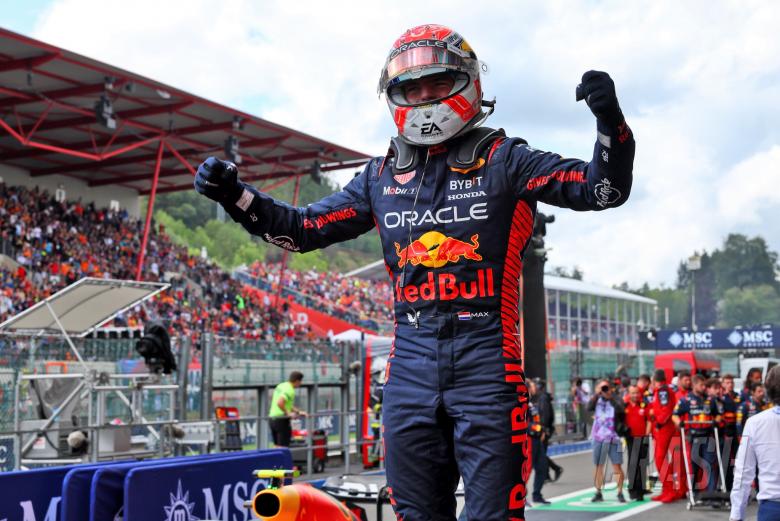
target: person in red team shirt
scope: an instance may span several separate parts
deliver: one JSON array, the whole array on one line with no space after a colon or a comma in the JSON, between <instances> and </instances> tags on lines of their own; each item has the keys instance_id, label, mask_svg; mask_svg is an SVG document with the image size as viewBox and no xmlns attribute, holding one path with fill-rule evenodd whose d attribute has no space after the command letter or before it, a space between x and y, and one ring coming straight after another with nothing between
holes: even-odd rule
<instances>
[{"instance_id":1,"label":"person in red team shirt","mask_svg":"<svg viewBox=\"0 0 780 521\"><path fill-rule=\"evenodd\" d=\"M687 398L687 397L692 390L692 381L690 371L685 370L678 372L677 379L676 398L678 402L683 399Z\"/></svg>"},{"instance_id":2,"label":"person in red team shirt","mask_svg":"<svg viewBox=\"0 0 780 521\"><path fill-rule=\"evenodd\" d=\"M669 455L669 450L673 440L676 436L679 445L679 435L671 418L677 401L674 391L666 382L666 376L663 370L659 369L654 374L654 390L651 408L654 420L653 431L653 436L655 443L655 462L662 485L662 492L651 498L653 501L670 502L680 493L675 487L674 470L682 471L682 462L677 461L682 454L679 450L674 453L670 462Z\"/></svg>"},{"instance_id":3,"label":"person in red team shirt","mask_svg":"<svg viewBox=\"0 0 780 521\"><path fill-rule=\"evenodd\" d=\"M626 407L626 423L630 431L630 435L626 437L628 454L628 478L629 484L628 489L630 498L639 501L644 501L645 487L647 480L647 464L649 444L649 436L651 429L649 418L649 408L644 399L643 390L636 386L630 386L628 393L628 401Z\"/></svg>"}]
</instances>

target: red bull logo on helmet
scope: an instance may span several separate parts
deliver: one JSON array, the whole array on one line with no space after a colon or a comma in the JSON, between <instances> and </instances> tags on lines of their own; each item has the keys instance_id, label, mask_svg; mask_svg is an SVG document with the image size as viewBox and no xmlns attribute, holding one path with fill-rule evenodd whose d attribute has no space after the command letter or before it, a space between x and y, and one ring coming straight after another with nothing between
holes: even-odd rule
<instances>
[{"instance_id":1,"label":"red bull logo on helmet","mask_svg":"<svg viewBox=\"0 0 780 521\"><path fill-rule=\"evenodd\" d=\"M462 241L453 237L449 237L437 231L431 231L424 234L403 249L398 242L394 243L397 254L399 258L398 267L403 268L407 263L414 266L421 265L427 267L438 268L450 263L458 262L461 258L478 261L482 261L482 256L476 252L479 247L479 234L472 235L469 242Z\"/></svg>"}]
</instances>

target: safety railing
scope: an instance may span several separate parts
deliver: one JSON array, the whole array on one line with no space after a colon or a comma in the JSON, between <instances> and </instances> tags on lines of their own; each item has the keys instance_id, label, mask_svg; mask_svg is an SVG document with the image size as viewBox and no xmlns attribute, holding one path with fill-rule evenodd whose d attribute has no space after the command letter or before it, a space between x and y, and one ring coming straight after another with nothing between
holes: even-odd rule
<instances>
[{"instance_id":1,"label":"safety railing","mask_svg":"<svg viewBox=\"0 0 780 521\"><path fill-rule=\"evenodd\" d=\"M363 354L362 343L294 343L286 346L261 341L229 339L205 335L198 352L188 339L176 339L175 343L180 370L175 376L148 382L143 375L117 371L134 353L135 339L78 339L86 367L69 360L63 344L53 340L0 337L0 357L19 361L0 372L0 453L14 453L14 466L56 464L130 457L140 458L178 454L190 446L205 451L223 451L221 433L227 421L236 421L241 427L243 448L271 448L267 415L272 391L276 384L287 379L290 370L303 370L307 382L299 390L299 401L309 416L300 419L307 434L293 446L293 456L311 472L313 455L323 453L321 434L313 444L314 430L326 433L325 451L340 455L346 472L351 464L349 456L365 444L374 444L373 454L379 456L376 440L363 440L361 379L357 375ZM30 383L34 381L70 380L82 390L60 389L64 403L77 399L82 401L76 421L54 422L49 415L40 416L40 389L34 390ZM134 437L146 436L144 447L113 451L97 450L97 441L85 455L70 457L72 451L63 445L71 431L83 431L89 440L111 439L110 430L118 428L130 429ZM220 420L214 417L216 405L238 405L242 410L239 419ZM42 433L47 433L48 452L38 453L57 456L46 458L31 457L31 449ZM182 428L202 433L190 436L191 444L176 436ZM190 363L191 354L199 355L196 366ZM204 440L203 430L213 434Z\"/></svg>"},{"instance_id":2,"label":"safety railing","mask_svg":"<svg viewBox=\"0 0 780 521\"><path fill-rule=\"evenodd\" d=\"M237 419L188 420L156 420L135 424L120 424L84 425L71 429L84 432L88 444L83 453L59 446L61 453L58 457L37 458L22 456L22 449L41 431L37 429L14 429L0 432L0 447L4 447L3 455L15 463L6 467L0 466L0 471L20 468L117 460L132 458L137 459L211 453L234 452L227 448L224 438L227 424L233 422L240 426L242 450L268 449L275 447L270 441L258 442L269 439L269 416L243 416ZM383 467L381 431L375 429L378 439L368 438L359 434L363 413L354 410L347 412L328 411L307 413L307 416L291 420L304 431L299 436L295 436L289 448L295 464L308 476L339 468L345 475L358 469ZM130 429L134 432L145 429L156 434L146 436L144 447L121 451L103 450L98 444L109 438L106 433ZM343 425L350 425L354 419L357 428L354 432L350 429L347 434L326 432L321 434L316 427L324 420L330 422L334 420ZM371 458L371 466L365 466L363 446ZM13 440L10 448L3 441ZM56 429L49 432L58 434Z\"/></svg>"}]
</instances>

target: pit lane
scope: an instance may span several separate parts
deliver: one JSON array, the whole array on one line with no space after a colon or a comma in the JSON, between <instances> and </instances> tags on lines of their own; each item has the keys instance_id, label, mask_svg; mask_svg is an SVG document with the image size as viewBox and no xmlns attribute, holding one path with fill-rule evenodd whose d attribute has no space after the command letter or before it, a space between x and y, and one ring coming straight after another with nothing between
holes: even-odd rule
<instances>
[{"instance_id":1,"label":"pit lane","mask_svg":"<svg viewBox=\"0 0 780 521\"><path fill-rule=\"evenodd\" d=\"M729 521L729 511L709 508L690 511L686 509L686 502L681 500L671 504L663 504L647 500L643 502L630 501L625 504L617 503L614 480L609 486L605 486L603 503L589 503L595 490L593 483L593 467L590 451L576 453L552 457L565 470L558 482L545 484L542 493L553 504L535 506L526 509L526 521L608 521L631 520L652 521ZM748 505L744 519L755 519L758 505L754 502ZM610 471L607 476L611 481L612 475ZM534 480L532 474L529 484ZM624 491L627 501L629 495Z\"/></svg>"}]
</instances>

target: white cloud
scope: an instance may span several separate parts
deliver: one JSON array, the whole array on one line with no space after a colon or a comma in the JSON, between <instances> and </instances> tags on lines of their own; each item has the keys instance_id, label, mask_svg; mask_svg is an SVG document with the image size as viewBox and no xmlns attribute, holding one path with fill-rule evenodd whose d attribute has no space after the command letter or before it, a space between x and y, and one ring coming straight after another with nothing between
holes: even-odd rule
<instances>
[{"instance_id":1,"label":"white cloud","mask_svg":"<svg viewBox=\"0 0 780 521\"><path fill-rule=\"evenodd\" d=\"M498 98L498 110L491 122L527 139L537 147L586 158L591 155L594 124L587 108L573 101L573 89L583 71L598 67L613 74L624 111L638 139L634 189L629 203L615 211L585 214L554 210L558 220L549 230L551 265L580 266L588 279L605 284L673 281L678 260L697 249L717 247L726 232L744 230L778 237L776 222L761 221L761 216L780 205L774 183L780 151L780 67L779 10L773 2L604 2L494 3L485 9L470 1L420 2L231 1L227 2L55 0L36 25L35 37L148 76L352 148L375 154L383 153L393 128L385 103L375 96L375 83L389 45L407 27L426 22L444 23L460 31L492 69L484 81L487 94Z\"/></svg>"},{"instance_id":2,"label":"white cloud","mask_svg":"<svg viewBox=\"0 0 780 521\"><path fill-rule=\"evenodd\" d=\"M780 165L780 145L776 145L767 150L756 154L740 162L724 175L717 194L718 213L735 224L755 224L760 222L760 213L764 210L770 208L780 208L780 191L777 187L780 183L780 172L775 165Z\"/></svg>"}]
</instances>

